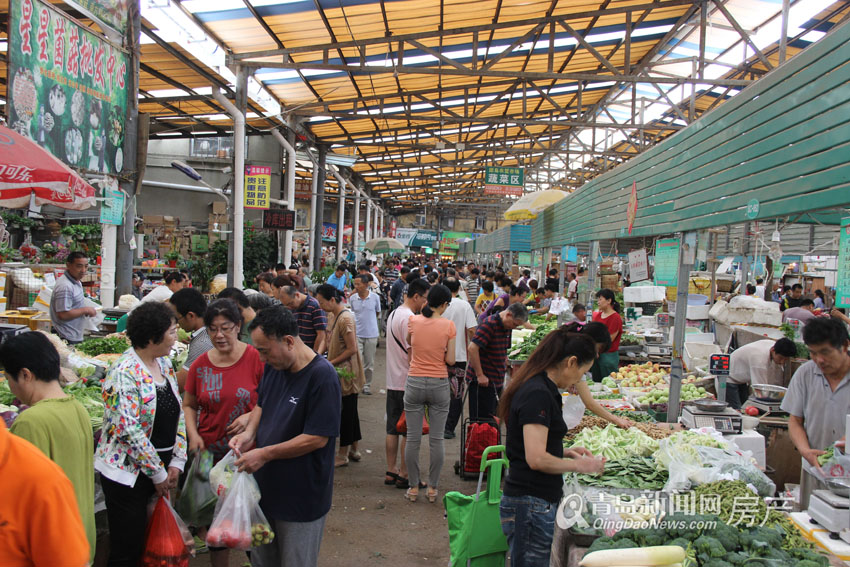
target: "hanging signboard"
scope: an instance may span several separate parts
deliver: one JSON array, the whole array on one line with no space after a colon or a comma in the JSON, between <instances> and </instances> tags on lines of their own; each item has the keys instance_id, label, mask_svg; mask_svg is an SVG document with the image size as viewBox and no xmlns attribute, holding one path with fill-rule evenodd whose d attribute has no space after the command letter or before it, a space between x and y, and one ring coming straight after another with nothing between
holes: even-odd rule
<instances>
[{"instance_id":1,"label":"hanging signboard","mask_svg":"<svg viewBox=\"0 0 850 567\"><path fill-rule=\"evenodd\" d=\"M418 229L404 228L396 228L396 234L395 238L400 242L406 246L411 246L411 242L412 242L418 232Z\"/></svg>"},{"instance_id":2,"label":"hanging signboard","mask_svg":"<svg viewBox=\"0 0 850 567\"><path fill-rule=\"evenodd\" d=\"M634 283L648 279L649 277L648 263L646 249L640 249L628 253L630 281ZM656 275L657 273L657 257L656 259Z\"/></svg>"},{"instance_id":3,"label":"hanging signboard","mask_svg":"<svg viewBox=\"0 0 850 567\"><path fill-rule=\"evenodd\" d=\"M637 209L638 205L638 200L636 186L636 182L633 181L633 185L629 202L627 209L628 233L630 236L632 233L633 227L636 216Z\"/></svg>"},{"instance_id":4,"label":"hanging signboard","mask_svg":"<svg viewBox=\"0 0 850 567\"><path fill-rule=\"evenodd\" d=\"M393 218L390 221L388 232L387 236L391 238L395 238L397 229L397 220Z\"/></svg>"},{"instance_id":5,"label":"hanging signboard","mask_svg":"<svg viewBox=\"0 0 850 567\"><path fill-rule=\"evenodd\" d=\"M311 180L307 179L300 179L295 181L295 200L304 200L309 201L311 198L312 188L312 184Z\"/></svg>"},{"instance_id":6,"label":"hanging signboard","mask_svg":"<svg viewBox=\"0 0 850 567\"><path fill-rule=\"evenodd\" d=\"M432 230L420 230L416 230L416 234L410 242L409 246L414 247L423 247L434 248L438 241L437 232Z\"/></svg>"},{"instance_id":7,"label":"hanging signboard","mask_svg":"<svg viewBox=\"0 0 850 567\"><path fill-rule=\"evenodd\" d=\"M279 209L267 209L263 211L263 228L273 230L295 230L295 210Z\"/></svg>"},{"instance_id":8,"label":"hanging signboard","mask_svg":"<svg viewBox=\"0 0 850 567\"><path fill-rule=\"evenodd\" d=\"M680 246L679 239L673 238L671 239L661 239L656 242L655 263L655 284L661 286L676 287L678 282L679 250Z\"/></svg>"},{"instance_id":9,"label":"hanging signboard","mask_svg":"<svg viewBox=\"0 0 850 567\"><path fill-rule=\"evenodd\" d=\"M836 307L850 307L850 218L844 218L841 222L841 228L839 242L839 252L837 268L836 293Z\"/></svg>"},{"instance_id":10,"label":"hanging signboard","mask_svg":"<svg viewBox=\"0 0 850 567\"><path fill-rule=\"evenodd\" d=\"M68 4L75 5L88 15L118 32L123 36L127 28L130 0L71 0Z\"/></svg>"},{"instance_id":11,"label":"hanging signboard","mask_svg":"<svg viewBox=\"0 0 850 567\"><path fill-rule=\"evenodd\" d=\"M100 220L101 224L119 225L123 224L123 219L125 196L123 192L119 190L105 190L105 199L102 203L100 214Z\"/></svg>"},{"instance_id":12,"label":"hanging signboard","mask_svg":"<svg viewBox=\"0 0 850 567\"><path fill-rule=\"evenodd\" d=\"M485 168L485 179L484 194L494 195L521 196L523 192L524 182L524 172L523 168L508 167L491 167L489 166Z\"/></svg>"},{"instance_id":13,"label":"hanging signboard","mask_svg":"<svg viewBox=\"0 0 850 567\"><path fill-rule=\"evenodd\" d=\"M246 166L245 170L244 193L244 207L252 209L269 209L271 167L267 166Z\"/></svg>"},{"instance_id":14,"label":"hanging signboard","mask_svg":"<svg viewBox=\"0 0 850 567\"><path fill-rule=\"evenodd\" d=\"M54 7L39 0L11 0L9 24L7 114L10 126L19 133L32 139L69 165L82 169L110 174L121 173L124 161L124 134L130 74L128 53L89 31Z\"/></svg>"},{"instance_id":15,"label":"hanging signboard","mask_svg":"<svg viewBox=\"0 0 850 567\"><path fill-rule=\"evenodd\" d=\"M337 224L333 223L328 223L323 223L322 240L336 241Z\"/></svg>"},{"instance_id":16,"label":"hanging signboard","mask_svg":"<svg viewBox=\"0 0 850 567\"><path fill-rule=\"evenodd\" d=\"M466 238L472 238L471 233L459 232L443 231L442 235L442 239L440 242L440 250L443 251L448 249L455 250L459 249L460 245L457 241Z\"/></svg>"}]
</instances>

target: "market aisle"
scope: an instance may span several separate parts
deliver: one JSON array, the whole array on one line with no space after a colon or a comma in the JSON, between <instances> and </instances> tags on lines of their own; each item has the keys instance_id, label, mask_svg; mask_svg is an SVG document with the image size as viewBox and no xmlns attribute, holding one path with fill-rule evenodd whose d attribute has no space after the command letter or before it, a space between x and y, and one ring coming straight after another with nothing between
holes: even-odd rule
<instances>
[{"instance_id":1,"label":"market aisle","mask_svg":"<svg viewBox=\"0 0 850 567\"><path fill-rule=\"evenodd\" d=\"M403 498L404 491L384 485L385 396L379 392L385 388L385 372L386 352L383 344L377 351L372 396L360 396L359 407L363 440L360 447L364 460L336 470L334 488L333 506L329 515L321 550L320 563L321 567L359 567L375 565L398 566L445 566L449 560L448 537L442 502L430 504L424 498L412 504ZM460 436L446 442L446 463L441 477L440 496L446 491L457 490L472 494L477 484L472 481L462 481L454 473L453 464L459 457ZM232 553L231 567L239 567L247 563L241 553ZM209 556L202 555L190 562L191 567L209 566ZM428 450L426 441L423 445L421 462L427 467Z\"/></svg>"}]
</instances>

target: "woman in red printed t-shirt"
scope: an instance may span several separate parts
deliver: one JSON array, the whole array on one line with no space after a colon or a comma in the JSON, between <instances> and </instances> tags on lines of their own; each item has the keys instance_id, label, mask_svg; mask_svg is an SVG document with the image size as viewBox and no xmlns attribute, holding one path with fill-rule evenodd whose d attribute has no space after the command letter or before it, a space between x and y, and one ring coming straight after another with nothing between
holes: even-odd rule
<instances>
[{"instance_id":1,"label":"woman in red printed t-shirt","mask_svg":"<svg viewBox=\"0 0 850 567\"><path fill-rule=\"evenodd\" d=\"M251 412L257 401L257 390L264 368L256 348L238 340L243 322L237 303L230 299L220 299L210 303L204 315L204 322L213 345L213 349L200 356L190 367L186 383L183 404L190 453L206 449L213 454L214 462L218 462L229 450L228 445L230 437L240 432L245 427L238 418ZM223 548L210 548L212 565L226 565L228 561L228 550Z\"/></svg>"},{"instance_id":2,"label":"woman in red printed t-shirt","mask_svg":"<svg viewBox=\"0 0 850 567\"><path fill-rule=\"evenodd\" d=\"M623 330L623 321L618 312L620 307L615 298L615 294L609 289L601 289L596 294L599 310L594 312L591 319L595 322L600 322L605 325L611 336L611 345L607 352L601 353L591 369L592 377L595 382L601 382L604 377L616 372L619 366L619 356L618 352Z\"/></svg>"}]
</instances>

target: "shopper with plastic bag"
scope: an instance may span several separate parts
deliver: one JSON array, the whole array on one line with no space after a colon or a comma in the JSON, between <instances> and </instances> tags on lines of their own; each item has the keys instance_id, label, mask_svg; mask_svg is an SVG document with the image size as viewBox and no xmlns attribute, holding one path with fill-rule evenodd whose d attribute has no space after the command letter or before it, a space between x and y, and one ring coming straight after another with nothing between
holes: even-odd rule
<instances>
[{"instance_id":1,"label":"shopper with plastic bag","mask_svg":"<svg viewBox=\"0 0 850 567\"><path fill-rule=\"evenodd\" d=\"M148 302L138 306L129 316L127 334L132 346L111 366L102 385L105 406L102 433L95 456L95 469L101 473L101 482L106 501L110 535L109 567L137 567L144 548L148 501L155 495L164 496L175 486L188 458L184 418L174 371L168 355L177 338L177 326L175 312L163 302Z\"/></svg>"},{"instance_id":2,"label":"shopper with plastic bag","mask_svg":"<svg viewBox=\"0 0 850 567\"><path fill-rule=\"evenodd\" d=\"M827 488L818 478L824 476L817 458L828 448L844 437L846 416L850 411L850 342L846 327L839 321L829 318L814 318L803 328L803 340L809 350L811 360L800 367L793 376L780 408L789 413L789 434L802 458L802 474L800 486L800 509L808 508L809 498L813 490Z\"/></svg>"},{"instance_id":3,"label":"shopper with plastic bag","mask_svg":"<svg viewBox=\"0 0 850 567\"><path fill-rule=\"evenodd\" d=\"M203 450L195 453L189 468L185 476L185 481L176 504L176 510L187 523L194 527L208 527L212 521L218 498L210 484L210 474L213 464L213 456L209 451Z\"/></svg>"},{"instance_id":4,"label":"shopper with plastic bag","mask_svg":"<svg viewBox=\"0 0 850 567\"><path fill-rule=\"evenodd\" d=\"M253 567L309 567L317 565L324 524L332 501L335 443L340 430L341 390L334 366L303 343L298 336L297 322L291 311L280 305L262 310L249 326L254 344L267 366L258 391L258 400L245 431L231 439L230 447L243 453L236 463L241 472L254 473L262 494L261 506L275 533L275 540L254 549L251 556Z\"/></svg>"}]
</instances>

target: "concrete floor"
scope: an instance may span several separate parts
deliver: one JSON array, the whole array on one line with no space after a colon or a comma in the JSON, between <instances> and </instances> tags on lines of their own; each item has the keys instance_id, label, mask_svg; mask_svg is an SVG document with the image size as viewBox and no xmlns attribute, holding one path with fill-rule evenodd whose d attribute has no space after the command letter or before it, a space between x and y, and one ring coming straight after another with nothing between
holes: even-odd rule
<instances>
[{"instance_id":1,"label":"concrete floor","mask_svg":"<svg viewBox=\"0 0 850 567\"><path fill-rule=\"evenodd\" d=\"M447 565L449 559L448 536L442 501L443 492L457 490L469 494L476 490L476 481L462 481L454 472L454 464L460 453L460 425L457 429L458 438L445 441L446 456L440 484L440 500L432 505L422 496L414 504L404 500L403 490L383 484L385 465L385 410L386 396L380 391L385 389L386 339L382 339L376 357L376 365L372 387L373 395L359 397L359 410L363 439L359 445L364 460L335 470L333 504L328 519L322 544L319 564L324 567L356 567L377 566L406 567ZM244 553L231 552L230 567L240 567L247 564ZM420 467L427 471L429 451L426 438L422 448ZM209 555L201 555L189 562L191 567L209 566Z\"/></svg>"}]
</instances>

